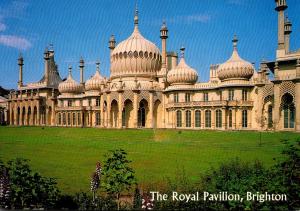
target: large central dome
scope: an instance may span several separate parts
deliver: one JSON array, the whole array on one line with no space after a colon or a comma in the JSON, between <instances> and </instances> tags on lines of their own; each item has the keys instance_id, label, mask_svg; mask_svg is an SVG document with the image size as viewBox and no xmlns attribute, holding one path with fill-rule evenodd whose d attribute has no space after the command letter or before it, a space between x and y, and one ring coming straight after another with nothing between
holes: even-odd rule
<instances>
[{"instance_id":1,"label":"large central dome","mask_svg":"<svg viewBox=\"0 0 300 211\"><path fill-rule=\"evenodd\" d=\"M111 79L122 77L122 78L129 77L134 77L136 76L149 78L155 76L161 67L161 55L159 50L156 45L144 38L139 31L138 26L138 11L136 10L134 21L134 30L130 37L119 44L116 47L112 52L111 57Z\"/></svg>"}]
</instances>

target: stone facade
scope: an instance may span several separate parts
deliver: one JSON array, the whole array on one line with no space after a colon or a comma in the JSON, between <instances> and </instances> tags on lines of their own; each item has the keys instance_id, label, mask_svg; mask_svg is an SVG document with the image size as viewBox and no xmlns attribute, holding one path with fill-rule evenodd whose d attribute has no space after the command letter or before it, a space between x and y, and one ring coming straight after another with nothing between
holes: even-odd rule
<instances>
[{"instance_id":1,"label":"stone facade","mask_svg":"<svg viewBox=\"0 0 300 211\"><path fill-rule=\"evenodd\" d=\"M210 78L208 82L199 82L197 71L190 67L185 60L185 49L181 48L181 58L177 63L177 53L167 51L168 28L164 22L159 32L162 42L161 52L154 44L143 37L138 28L138 11L136 10L134 21L134 30L130 37L117 45L114 36L109 39L109 46L111 53L111 74L108 79L101 76L99 63L97 63L96 74L90 79L84 82L84 60L80 58L79 65L81 75L79 84L72 77L72 70L70 66L68 80L62 81L60 77L54 59L54 51L46 49L44 56L45 62L44 77L38 83L23 84L23 57L19 57L19 75L18 90L11 92L8 100L9 120L10 125L42 125L72 127L132 128L168 128L230 130L277 130L300 131L300 52L289 52L289 38L291 31L291 22L284 17L284 12L287 7L285 0L276 0L276 8L278 15L278 47L276 60L271 62L263 61L257 71L251 63L242 59L239 55L237 46L238 40L235 36L233 40L233 53L229 60L221 64L211 65L210 72ZM269 74L275 75L271 80Z\"/></svg>"}]
</instances>

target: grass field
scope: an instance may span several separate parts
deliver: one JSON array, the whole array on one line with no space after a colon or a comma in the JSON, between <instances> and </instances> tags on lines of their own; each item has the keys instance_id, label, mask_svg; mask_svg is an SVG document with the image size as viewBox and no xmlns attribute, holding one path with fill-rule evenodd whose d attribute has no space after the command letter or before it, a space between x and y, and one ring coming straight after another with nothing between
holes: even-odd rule
<instances>
[{"instance_id":1,"label":"grass field","mask_svg":"<svg viewBox=\"0 0 300 211\"><path fill-rule=\"evenodd\" d=\"M274 163L273 157L279 157L283 146L280 140L287 139L294 142L300 135L296 133L262 133L262 141L260 146L259 138L260 134L257 132L230 132L208 131L189 131L163 130L108 130L89 128L54 128L28 127L0 127L0 159L6 161L13 158L20 157L30 159L30 164L32 168L45 176L53 177L57 178L58 184L62 191L68 193L74 193L78 191L89 191L90 174L95 168L95 164L98 160L102 161L108 150L119 148L125 149L129 155L129 159L133 161L132 166L135 170L139 184L146 186L153 184L159 184L167 177L174 179L177 172L184 167L186 173L193 182L196 182L200 175L209 171L211 167L215 167L220 163L238 157L242 160L249 161L258 159L264 162L268 167Z\"/></svg>"}]
</instances>

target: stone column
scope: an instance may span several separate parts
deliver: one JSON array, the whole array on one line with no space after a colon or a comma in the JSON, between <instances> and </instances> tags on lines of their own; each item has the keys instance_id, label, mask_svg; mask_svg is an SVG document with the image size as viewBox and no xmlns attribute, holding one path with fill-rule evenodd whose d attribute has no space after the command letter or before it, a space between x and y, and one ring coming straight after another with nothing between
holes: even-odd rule
<instances>
[{"instance_id":1,"label":"stone column","mask_svg":"<svg viewBox=\"0 0 300 211\"><path fill-rule=\"evenodd\" d=\"M227 126L226 115L226 109L224 108L222 108L222 129L225 130L226 130Z\"/></svg>"},{"instance_id":2,"label":"stone column","mask_svg":"<svg viewBox=\"0 0 300 211\"><path fill-rule=\"evenodd\" d=\"M118 128L122 128L122 113L123 109L122 96L122 92L119 92L118 95Z\"/></svg>"},{"instance_id":3,"label":"stone column","mask_svg":"<svg viewBox=\"0 0 300 211\"><path fill-rule=\"evenodd\" d=\"M103 127L104 127L104 115L103 117L104 113L103 111L104 107L104 96L103 93L100 97L100 126Z\"/></svg>"},{"instance_id":4,"label":"stone column","mask_svg":"<svg viewBox=\"0 0 300 211\"><path fill-rule=\"evenodd\" d=\"M38 127L40 124L40 104L38 100L37 105L37 118L36 116L37 122Z\"/></svg>"},{"instance_id":5,"label":"stone column","mask_svg":"<svg viewBox=\"0 0 300 211\"><path fill-rule=\"evenodd\" d=\"M14 115L14 125L18 125L18 121L17 118L18 114L17 111L18 113L17 105L15 102Z\"/></svg>"},{"instance_id":6,"label":"stone column","mask_svg":"<svg viewBox=\"0 0 300 211\"><path fill-rule=\"evenodd\" d=\"M247 108L247 114L248 124L247 122L248 125L248 129L251 129L252 127L252 110L248 110Z\"/></svg>"},{"instance_id":7,"label":"stone column","mask_svg":"<svg viewBox=\"0 0 300 211\"><path fill-rule=\"evenodd\" d=\"M191 128L195 128L195 109L192 108L191 111Z\"/></svg>"},{"instance_id":8,"label":"stone column","mask_svg":"<svg viewBox=\"0 0 300 211\"><path fill-rule=\"evenodd\" d=\"M295 88L295 105L296 109L295 107L296 113L295 111L296 116L295 121L296 125L295 123L295 129L296 131L300 131L300 82L297 82Z\"/></svg>"},{"instance_id":9,"label":"stone column","mask_svg":"<svg viewBox=\"0 0 300 211\"><path fill-rule=\"evenodd\" d=\"M215 122L216 118L215 120L216 116L215 114L216 110L215 109L211 109L211 128L214 129L215 129L215 125L216 121Z\"/></svg>"},{"instance_id":10,"label":"stone column","mask_svg":"<svg viewBox=\"0 0 300 211\"><path fill-rule=\"evenodd\" d=\"M110 128L111 128L110 116L111 112L111 105L110 98L110 94L108 94L107 97L107 127Z\"/></svg>"},{"instance_id":11,"label":"stone column","mask_svg":"<svg viewBox=\"0 0 300 211\"><path fill-rule=\"evenodd\" d=\"M54 126L55 126L55 101L56 100L52 99L52 108L51 113L52 111L51 116L51 125Z\"/></svg>"},{"instance_id":12,"label":"stone column","mask_svg":"<svg viewBox=\"0 0 300 211\"><path fill-rule=\"evenodd\" d=\"M12 112L12 102L9 102L9 124L12 125L14 124L12 120L13 119Z\"/></svg>"},{"instance_id":13,"label":"stone column","mask_svg":"<svg viewBox=\"0 0 300 211\"><path fill-rule=\"evenodd\" d=\"M201 110L201 129L204 129L205 127L205 110Z\"/></svg>"},{"instance_id":14,"label":"stone column","mask_svg":"<svg viewBox=\"0 0 300 211\"><path fill-rule=\"evenodd\" d=\"M232 127L234 130L238 127L235 126L237 126L236 121L236 108L233 108L232 111Z\"/></svg>"},{"instance_id":15,"label":"stone column","mask_svg":"<svg viewBox=\"0 0 300 211\"><path fill-rule=\"evenodd\" d=\"M34 116L34 109L33 102L32 100L30 104L31 108L31 112L30 116L31 114L30 121L30 125L33 125L35 123L33 122Z\"/></svg>"},{"instance_id":16,"label":"stone column","mask_svg":"<svg viewBox=\"0 0 300 211\"><path fill-rule=\"evenodd\" d=\"M137 94L139 93L135 92L134 93L134 100L133 104L134 118L134 128L137 128L138 126L138 96Z\"/></svg>"},{"instance_id":17,"label":"stone column","mask_svg":"<svg viewBox=\"0 0 300 211\"><path fill-rule=\"evenodd\" d=\"M154 124L153 123L154 107L153 109L154 105L153 98L153 92L148 93L150 94L149 103L149 110L150 114L149 115L150 119L149 120L150 124L150 128L153 128Z\"/></svg>"},{"instance_id":18,"label":"stone column","mask_svg":"<svg viewBox=\"0 0 300 211\"><path fill-rule=\"evenodd\" d=\"M281 128L280 121L280 106L281 102L280 95L279 85L278 84L274 84L274 105L273 116L274 126L275 130L279 130Z\"/></svg>"}]
</instances>

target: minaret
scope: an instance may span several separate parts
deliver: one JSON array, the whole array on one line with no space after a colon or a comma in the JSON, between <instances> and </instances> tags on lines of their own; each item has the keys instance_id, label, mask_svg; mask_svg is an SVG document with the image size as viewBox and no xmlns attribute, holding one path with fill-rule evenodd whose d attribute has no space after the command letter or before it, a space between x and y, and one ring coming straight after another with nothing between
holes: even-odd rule
<instances>
[{"instance_id":1,"label":"minaret","mask_svg":"<svg viewBox=\"0 0 300 211\"><path fill-rule=\"evenodd\" d=\"M79 63L80 73L80 84L82 84L83 86L84 82L84 61L82 57L81 58Z\"/></svg>"},{"instance_id":2,"label":"minaret","mask_svg":"<svg viewBox=\"0 0 300 211\"><path fill-rule=\"evenodd\" d=\"M116 43L114 35L111 35L110 39L109 40L109 48L112 54L113 49L114 50Z\"/></svg>"},{"instance_id":3,"label":"minaret","mask_svg":"<svg viewBox=\"0 0 300 211\"><path fill-rule=\"evenodd\" d=\"M238 39L237 35L234 35L233 41L232 39L234 51L237 51L237 47Z\"/></svg>"},{"instance_id":4,"label":"minaret","mask_svg":"<svg viewBox=\"0 0 300 211\"><path fill-rule=\"evenodd\" d=\"M24 60L22 54L20 54L18 59L19 71L19 77L18 86L19 88L23 86L23 70Z\"/></svg>"},{"instance_id":5,"label":"minaret","mask_svg":"<svg viewBox=\"0 0 300 211\"><path fill-rule=\"evenodd\" d=\"M292 32L292 24L289 20L288 17L286 17L284 27L285 44L285 49L286 53L289 53L290 49L290 35Z\"/></svg>"},{"instance_id":6,"label":"minaret","mask_svg":"<svg viewBox=\"0 0 300 211\"><path fill-rule=\"evenodd\" d=\"M166 43L168 36L168 31L165 21L164 21L160 30L160 37L162 41L162 70L166 70Z\"/></svg>"},{"instance_id":7,"label":"minaret","mask_svg":"<svg viewBox=\"0 0 300 211\"><path fill-rule=\"evenodd\" d=\"M276 8L275 9L278 13L278 49L276 50L285 50L284 29L284 10L286 10L288 6L287 5L286 0L275 0L276 4Z\"/></svg>"},{"instance_id":8,"label":"minaret","mask_svg":"<svg viewBox=\"0 0 300 211\"><path fill-rule=\"evenodd\" d=\"M44 72L45 70L45 80L47 86L49 83L49 64L50 54L48 48L46 48L44 54L45 65L44 70L45 68Z\"/></svg>"}]
</instances>

